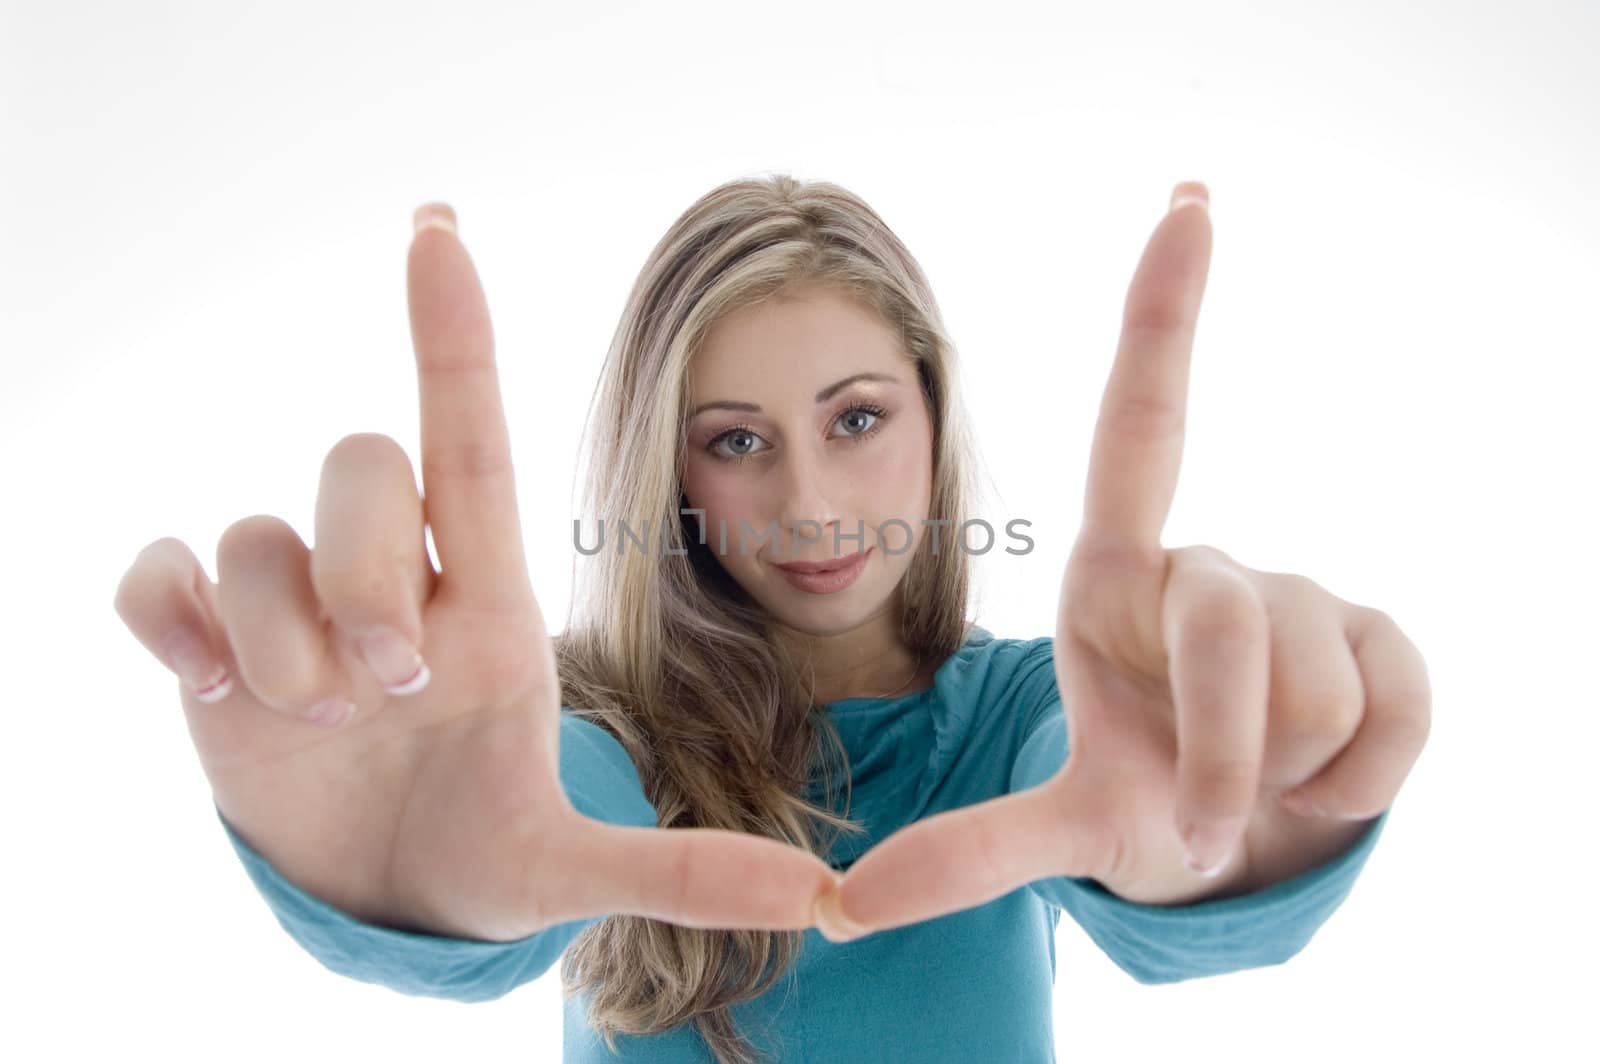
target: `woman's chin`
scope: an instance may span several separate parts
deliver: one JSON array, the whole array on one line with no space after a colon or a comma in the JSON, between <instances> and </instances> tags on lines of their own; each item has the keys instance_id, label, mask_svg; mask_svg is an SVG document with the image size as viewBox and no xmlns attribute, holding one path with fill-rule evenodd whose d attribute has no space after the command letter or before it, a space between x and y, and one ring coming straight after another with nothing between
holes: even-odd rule
<instances>
[{"instance_id":1,"label":"woman's chin","mask_svg":"<svg viewBox=\"0 0 1600 1064\"><path fill-rule=\"evenodd\" d=\"M838 636L849 633L883 611L888 604L883 598L854 595L847 600L832 596L813 596L791 591L786 595L781 587L772 594L764 595L761 600L770 614L786 627L803 634L816 637Z\"/></svg>"}]
</instances>

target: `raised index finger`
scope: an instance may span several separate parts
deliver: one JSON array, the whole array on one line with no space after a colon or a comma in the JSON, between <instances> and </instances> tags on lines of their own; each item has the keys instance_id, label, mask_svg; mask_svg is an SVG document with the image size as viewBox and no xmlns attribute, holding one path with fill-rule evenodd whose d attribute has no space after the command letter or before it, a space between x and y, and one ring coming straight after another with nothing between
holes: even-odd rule
<instances>
[{"instance_id":1,"label":"raised index finger","mask_svg":"<svg viewBox=\"0 0 1600 1064\"><path fill-rule=\"evenodd\" d=\"M1129 548L1143 552L1160 548L1160 535L1175 494L1182 454L1192 343L1210 259L1212 233L1208 210L1186 205L1192 193L1208 199L1204 184L1185 181L1174 190L1174 209L1158 224L1143 253L1128 291L1119 345L1102 402L1093 441L1086 487L1083 538L1108 549Z\"/></svg>"},{"instance_id":2,"label":"raised index finger","mask_svg":"<svg viewBox=\"0 0 1600 1064\"><path fill-rule=\"evenodd\" d=\"M432 528L442 570L441 583L456 585L471 602L494 608L527 597L529 585L517 507L509 438L496 369L491 323L484 293L469 255L454 231L455 213L443 204L428 204L416 211L417 229L409 251L407 275L409 314L419 382L422 468L427 519ZM431 215L448 219L448 228L426 223Z\"/></svg>"}]
</instances>

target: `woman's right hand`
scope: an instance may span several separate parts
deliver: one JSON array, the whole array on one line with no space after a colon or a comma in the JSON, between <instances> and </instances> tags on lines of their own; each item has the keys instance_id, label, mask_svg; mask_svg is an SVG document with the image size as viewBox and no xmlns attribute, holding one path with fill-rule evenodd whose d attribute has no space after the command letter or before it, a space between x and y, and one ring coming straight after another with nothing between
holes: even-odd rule
<instances>
[{"instance_id":1,"label":"woman's right hand","mask_svg":"<svg viewBox=\"0 0 1600 1064\"><path fill-rule=\"evenodd\" d=\"M298 887L363 921L444 935L508 942L562 922L598 915L629 914L703 928L802 929L812 925L812 902L838 880L823 861L795 846L729 830L620 827L584 816L567 799L558 772L560 690L551 643L529 582L486 298L448 207L422 207L407 261L409 312L419 381L423 496L404 450L388 436L356 433L339 441L324 459L317 502L313 551L279 518L258 514L233 523L218 540L216 584L182 541L165 537L144 548L118 586L114 607L140 643L180 677L180 700L217 808L240 835ZM353 716L341 723L313 723L314 706L353 701ZM378 627L388 627L422 656L362 641ZM435 571L425 547L424 524L431 525L442 571ZM422 225L431 210L444 214L449 226Z\"/></svg>"}]
</instances>

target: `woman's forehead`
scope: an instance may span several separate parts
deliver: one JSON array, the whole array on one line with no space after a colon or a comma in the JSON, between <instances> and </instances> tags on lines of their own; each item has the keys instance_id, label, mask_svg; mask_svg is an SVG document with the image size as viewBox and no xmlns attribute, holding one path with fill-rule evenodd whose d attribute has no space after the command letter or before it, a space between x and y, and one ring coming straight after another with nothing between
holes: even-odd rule
<instances>
[{"instance_id":1,"label":"woman's forehead","mask_svg":"<svg viewBox=\"0 0 1600 1064\"><path fill-rule=\"evenodd\" d=\"M689 386L698 399L740 399L748 396L719 394L728 389L786 396L795 390L814 392L852 373L877 372L903 379L907 370L898 337L865 307L833 292L820 292L808 297L769 301L739 309L716 323L689 365Z\"/></svg>"}]
</instances>

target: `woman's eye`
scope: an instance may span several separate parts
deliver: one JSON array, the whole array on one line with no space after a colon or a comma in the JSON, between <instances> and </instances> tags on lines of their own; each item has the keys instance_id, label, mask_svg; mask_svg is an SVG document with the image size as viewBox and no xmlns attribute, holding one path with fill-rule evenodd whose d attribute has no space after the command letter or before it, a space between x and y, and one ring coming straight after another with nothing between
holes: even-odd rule
<instances>
[{"instance_id":1,"label":"woman's eye","mask_svg":"<svg viewBox=\"0 0 1600 1064\"><path fill-rule=\"evenodd\" d=\"M710 449L715 456L727 460L740 460L758 452L754 451L755 441L760 439L752 430L742 427L729 430L715 438L710 444ZM728 447L728 451L723 450L724 444Z\"/></svg>"},{"instance_id":2,"label":"woman's eye","mask_svg":"<svg viewBox=\"0 0 1600 1064\"><path fill-rule=\"evenodd\" d=\"M850 436L860 436L871 430L882 413L870 407L854 407L843 412L837 420L837 424L854 426L853 430L844 434Z\"/></svg>"}]
</instances>

